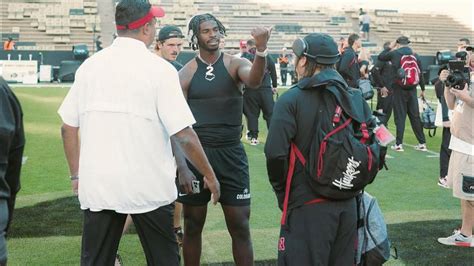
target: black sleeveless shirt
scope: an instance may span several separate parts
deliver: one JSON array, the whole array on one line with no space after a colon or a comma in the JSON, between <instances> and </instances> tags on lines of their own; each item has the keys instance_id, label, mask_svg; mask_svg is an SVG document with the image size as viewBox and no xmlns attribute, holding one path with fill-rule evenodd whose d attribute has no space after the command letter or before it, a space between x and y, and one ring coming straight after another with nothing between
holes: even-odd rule
<instances>
[{"instance_id":1,"label":"black sleeveless shirt","mask_svg":"<svg viewBox=\"0 0 474 266\"><path fill-rule=\"evenodd\" d=\"M202 145L214 147L235 145L240 142L242 126L243 102L242 94L235 82L228 72L224 64L224 52L212 66L206 64L196 57L198 67L191 81L188 93L188 103L193 114L197 122L193 127L199 137Z\"/></svg>"}]
</instances>

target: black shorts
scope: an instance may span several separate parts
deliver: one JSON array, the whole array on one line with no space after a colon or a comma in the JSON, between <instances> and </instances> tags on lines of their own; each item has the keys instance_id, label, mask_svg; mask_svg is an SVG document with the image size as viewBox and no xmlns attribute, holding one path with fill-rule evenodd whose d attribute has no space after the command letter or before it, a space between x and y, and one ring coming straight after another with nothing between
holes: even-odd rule
<instances>
[{"instance_id":1,"label":"black shorts","mask_svg":"<svg viewBox=\"0 0 474 266\"><path fill-rule=\"evenodd\" d=\"M250 193L249 170L247 157L242 143L227 147L203 147L206 155L213 169L220 184L221 194L219 201L222 205L237 206L250 206ZM198 194L184 195L179 194L177 201L185 204L198 206L207 204L210 200L211 194L208 189L203 190L203 177L188 161L188 166L200 182L201 193Z\"/></svg>"}]
</instances>

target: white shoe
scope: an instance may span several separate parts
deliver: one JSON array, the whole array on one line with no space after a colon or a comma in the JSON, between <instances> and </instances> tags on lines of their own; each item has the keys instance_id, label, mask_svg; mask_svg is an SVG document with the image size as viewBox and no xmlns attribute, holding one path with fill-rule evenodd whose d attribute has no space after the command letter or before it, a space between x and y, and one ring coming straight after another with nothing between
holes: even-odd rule
<instances>
[{"instance_id":1,"label":"white shoe","mask_svg":"<svg viewBox=\"0 0 474 266\"><path fill-rule=\"evenodd\" d=\"M466 247L474 247L474 245L472 241L472 236L467 237L463 236L460 232L457 232L452 235L448 237L444 238L438 238L438 242L445 245L455 246Z\"/></svg>"},{"instance_id":2,"label":"white shoe","mask_svg":"<svg viewBox=\"0 0 474 266\"><path fill-rule=\"evenodd\" d=\"M402 152L404 151L402 144L396 145L398 144L395 144L391 146L391 149L395 151Z\"/></svg>"},{"instance_id":3,"label":"white shoe","mask_svg":"<svg viewBox=\"0 0 474 266\"><path fill-rule=\"evenodd\" d=\"M437 184L441 187L445 188L449 188L447 184L447 180L446 177L440 177Z\"/></svg>"},{"instance_id":4,"label":"white shoe","mask_svg":"<svg viewBox=\"0 0 474 266\"><path fill-rule=\"evenodd\" d=\"M253 137L250 141L250 145L255 146L259 144L259 143L258 139L254 138Z\"/></svg>"},{"instance_id":5,"label":"white shoe","mask_svg":"<svg viewBox=\"0 0 474 266\"><path fill-rule=\"evenodd\" d=\"M426 144L419 144L414 147L415 150L424 151L424 152L428 151L427 146L426 148Z\"/></svg>"}]
</instances>

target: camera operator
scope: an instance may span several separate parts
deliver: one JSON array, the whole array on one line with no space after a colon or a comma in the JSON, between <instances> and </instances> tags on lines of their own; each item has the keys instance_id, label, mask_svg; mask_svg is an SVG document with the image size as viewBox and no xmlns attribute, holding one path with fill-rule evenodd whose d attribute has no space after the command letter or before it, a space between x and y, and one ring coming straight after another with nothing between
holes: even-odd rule
<instances>
[{"instance_id":1,"label":"camera operator","mask_svg":"<svg viewBox=\"0 0 474 266\"><path fill-rule=\"evenodd\" d=\"M448 107L454 111L453 117L451 123L451 133L450 148L452 152L449 164L447 180L448 186L453 189L453 196L460 199L461 203L462 221L462 226L460 230L456 230L453 235L445 238L438 238L438 242L445 245L449 245L469 247L473 247L472 238L472 232L474 224L474 130L472 118L474 115L474 99L472 91L468 87L468 83L465 83L463 87L458 86L454 87L446 86L444 93Z\"/></svg>"}]
</instances>

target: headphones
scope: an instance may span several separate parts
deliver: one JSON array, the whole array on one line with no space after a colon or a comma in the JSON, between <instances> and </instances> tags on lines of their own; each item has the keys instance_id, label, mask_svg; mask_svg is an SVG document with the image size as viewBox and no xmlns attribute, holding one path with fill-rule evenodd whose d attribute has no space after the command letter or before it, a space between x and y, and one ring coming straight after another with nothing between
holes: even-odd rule
<instances>
[{"instance_id":1,"label":"headphones","mask_svg":"<svg viewBox=\"0 0 474 266\"><path fill-rule=\"evenodd\" d=\"M297 57L305 56L315 60L318 63L320 63L318 59L332 59L337 58L341 55L337 54L331 55L317 55L319 56L313 55L308 53L308 50L309 46L306 40L302 38L298 38L293 42L292 49L293 51Z\"/></svg>"},{"instance_id":2,"label":"headphones","mask_svg":"<svg viewBox=\"0 0 474 266\"><path fill-rule=\"evenodd\" d=\"M293 42L292 49L293 51L297 57L302 57L300 56L304 55L311 58L316 60L317 58L318 57L307 53L307 50L309 46L307 42L302 38L298 38Z\"/></svg>"}]
</instances>

